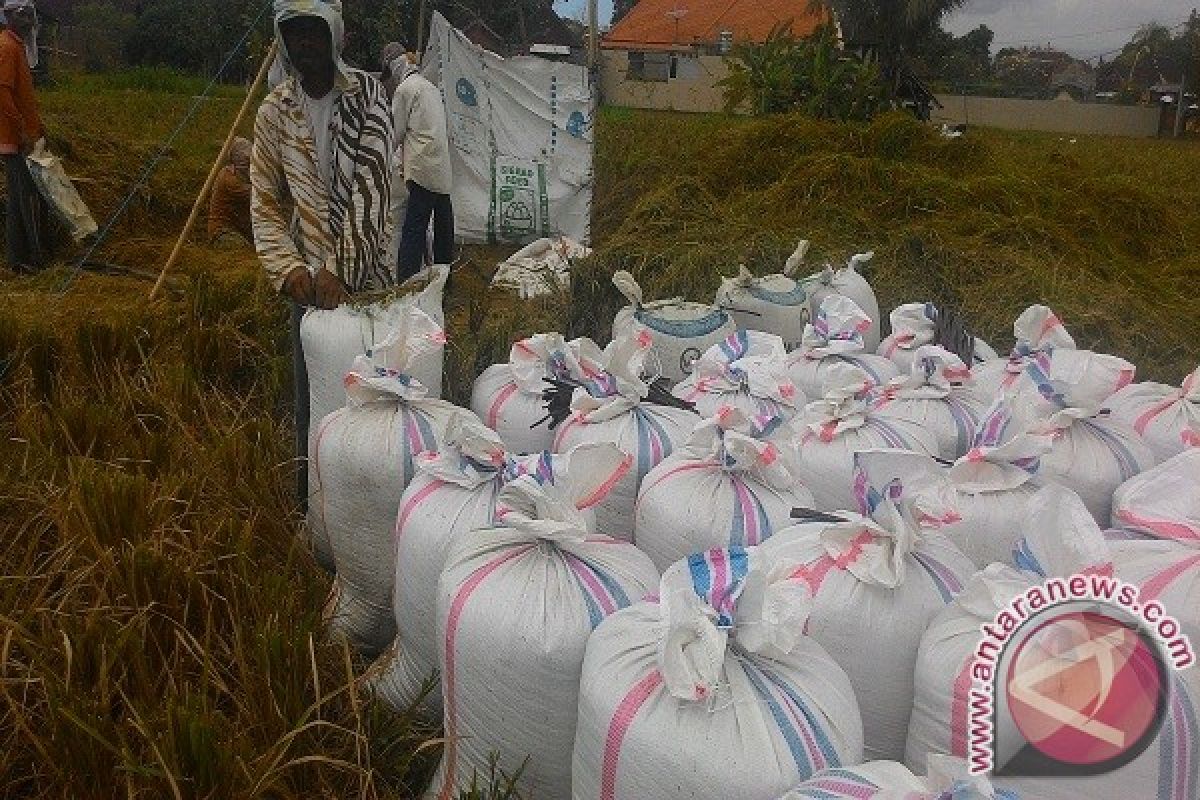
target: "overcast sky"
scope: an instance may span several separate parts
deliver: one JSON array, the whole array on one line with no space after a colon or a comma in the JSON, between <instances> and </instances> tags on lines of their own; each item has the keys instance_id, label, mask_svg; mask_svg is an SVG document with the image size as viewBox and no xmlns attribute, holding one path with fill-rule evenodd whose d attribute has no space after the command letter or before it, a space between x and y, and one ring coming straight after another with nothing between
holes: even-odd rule
<instances>
[{"instance_id":1,"label":"overcast sky","mask_svg":"<svg viewBox=\"0 0 1200 800\"><path fill-rule=\"evenodd\" d=\"M984 23L995 32L996 47L1050 44L1079 56L1087 57L1120 48L1142 24L1152 21L1172 25L1185 20L1191 8L1200 5L1200 0L969 0L964 9L947 18L946 27L959 35ZM587 0L558 0L555 7L564 15L578 17L584 13ZM601 24L611 19L612 0L599 0Z\"/></svg>"}]
</instances>

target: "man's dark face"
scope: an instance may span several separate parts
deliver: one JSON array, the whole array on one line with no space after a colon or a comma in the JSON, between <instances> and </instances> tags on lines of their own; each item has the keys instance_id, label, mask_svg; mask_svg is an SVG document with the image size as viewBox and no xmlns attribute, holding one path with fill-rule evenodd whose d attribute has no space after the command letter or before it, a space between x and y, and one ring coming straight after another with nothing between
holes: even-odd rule
<instances>
[{"instance_id":1,"label":"man's dark face","mask_svg":"<svg viewBox=\"0 0 1200 800\"><path fill-rule=\"evenodd\" d=\"M18 35L24 36L31 32L34 26L36 18L36 14L32 8L24 7L6 12L10 25Z\"/></svg>"},{"instance_id":2,"label":"man's dark face","mask_svg":"<svg viewBox=\"0 0 1200 800\"><path fill-rule=\"evenodd\" d=\"M290 61L304 79L327 73L333 65L332 39L329 28L322 18L310 16L290 18L280 24L280 32Z\"/></svg>"}]
</instances>

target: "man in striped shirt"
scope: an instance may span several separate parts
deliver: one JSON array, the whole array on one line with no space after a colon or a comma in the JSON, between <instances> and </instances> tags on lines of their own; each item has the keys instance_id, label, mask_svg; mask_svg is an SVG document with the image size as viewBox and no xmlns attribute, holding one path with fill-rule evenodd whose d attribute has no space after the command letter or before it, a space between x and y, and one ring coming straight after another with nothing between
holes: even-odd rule
<instances>
[{"instance_id":1,"label":"man in striped shirt","mask_svg":"<svg viewBox=\"0 0 1200 800\"><path fill-rule=\"evenodd\" d=\"M344 34L340 0L275 0L275 22L286 79L271 91L258 111L251 168L253 230L258 253L271 285L293 301L293 334L299 495L303 506L307 501L308 383L300 335L300 324L305 307L336 308L355 293L389 288L397 283L396 266L386 257L390 249L390 208L394 129L386 91L376 78L346 65L340 57Z\"/></svg>"}]
</instances>

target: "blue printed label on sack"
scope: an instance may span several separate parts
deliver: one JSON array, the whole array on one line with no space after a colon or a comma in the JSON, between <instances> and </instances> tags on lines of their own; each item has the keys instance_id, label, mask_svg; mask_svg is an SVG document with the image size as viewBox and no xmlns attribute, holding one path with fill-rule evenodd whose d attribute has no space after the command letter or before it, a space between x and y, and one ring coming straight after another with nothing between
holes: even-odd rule
<instances>
[{"instance_id":1,"label":"blue printed label on sack","mask_svg":"<svg viewBox=\"0 0 1200 800\"><path fill-rule=\"evenodd\" d=\"M478 103L477 94L475 87L467 78L461 78L456 82L455 91L456 95L463 104L469 107L476 107Z\"/></svg>"}]
</instances>

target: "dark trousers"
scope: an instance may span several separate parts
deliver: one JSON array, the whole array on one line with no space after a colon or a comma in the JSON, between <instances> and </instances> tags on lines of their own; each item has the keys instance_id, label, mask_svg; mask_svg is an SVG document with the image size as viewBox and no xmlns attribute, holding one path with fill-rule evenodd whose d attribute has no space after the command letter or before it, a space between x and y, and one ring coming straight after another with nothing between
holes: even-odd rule
<instances>
[{"instance_id":1,"label":"dark trousers","mask_svg":"<svg viewBox=\"0 0 1200 800\"><path fill-rule=\"evenodd\" d=\"M409 193L407 209L402 229L399 256L399 280L403 281L420 271L423 266L428 229L432 217L434 229L434 264L451 264L454 256L454 232L453 209L450 195L431 192L410 179L407 183Z\"/></svg>"},{"instance_id":2,"label":"dark trousers","mask_svg":"<svg viewBox=\"0 0 1200 800\"><path fill-rule=\"evenodd\" d=\"M27 271L43 267L42 236L43 209L41 197L34 182L25 157L18 155L4 155L6 177L6 257L8 267L15 271Z\"/></svg>"},{"instance_id":3,"label":"dark trousers","mask_svg":"<svg viewBox=\"0 0 1200 800\"><path fill-rule=\"evenodd\" d=\"M309 495L308 482L308 447L310 416L309 382L301 335L301 322L306 309L298 304L293 304L291 319L291 336L293 352L293 366L295 438L297 495L302 513L307 513Z\"/></svg>"}]
</instances>

